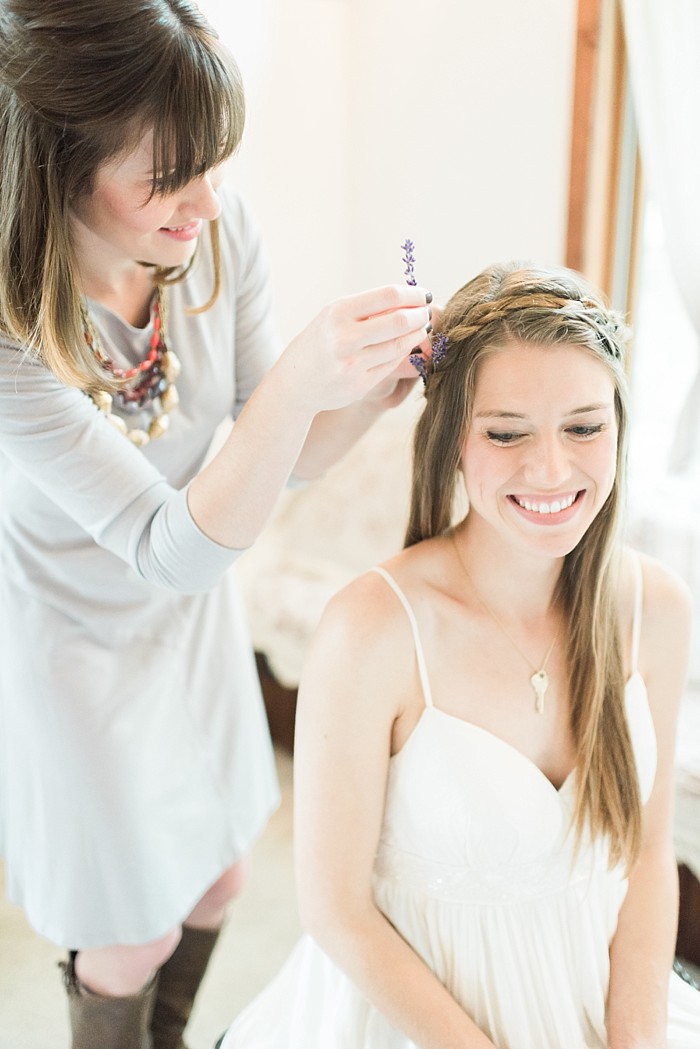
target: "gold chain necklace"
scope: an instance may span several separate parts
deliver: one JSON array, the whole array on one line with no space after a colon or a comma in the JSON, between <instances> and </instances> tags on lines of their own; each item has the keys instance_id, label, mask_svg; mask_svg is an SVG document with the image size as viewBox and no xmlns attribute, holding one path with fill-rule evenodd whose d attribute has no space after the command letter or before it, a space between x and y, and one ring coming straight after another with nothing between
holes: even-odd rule
<instances>
[{"instance_id":1,"label":"gold chain necklace","mask_svg":"<svg viewBox=\"0 0 700 1049\"><path fill-rule=\"evenodd\" d=\"M558 634L553 639L539 668L533 665L531 661L516 643L505 628L496 614L479 592L470 576L460 552L454 533L451 537L457 557L464 573L478 599L507 639L529 666L533 672L530 677L530 681L535 697L535 709L538 714L544 714L544 706L545 694L549 685L549 676L546 671L546 665L557 641Z\"/></svg>"}]
</instances>

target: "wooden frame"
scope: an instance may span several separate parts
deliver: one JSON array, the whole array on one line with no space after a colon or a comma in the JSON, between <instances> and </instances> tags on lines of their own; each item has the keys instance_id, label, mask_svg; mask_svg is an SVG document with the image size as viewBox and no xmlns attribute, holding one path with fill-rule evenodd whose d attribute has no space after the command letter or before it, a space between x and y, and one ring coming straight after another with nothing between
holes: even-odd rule
<instances>
[{"instance_id":1,"label":"wooden frame","mask_svg":"<svg viewBox=\"0 0 700 1049\"><path fill-rule=\"evenodd\" d=\"M620 0L579 0L577 17L576 48L566 259L567 265L583 273L606 294L613 305L630 315L634 312L642 187L636 128L631 102Z\"/></svg>"},{"instance_id":2,"label":"wooden frame","mask_svg":"<svg viewBox=\"0 0 700 1049\"><path fill-rule=\"evenodd\" d=\"M589 157L593 135L593 104L597 65L601 11L601 0L579 0L577 20L575 69L569 188L569 208L566 253L566 265L583 272L586 260L584 248L588 205Z\"/></svg>"}]
</instances>

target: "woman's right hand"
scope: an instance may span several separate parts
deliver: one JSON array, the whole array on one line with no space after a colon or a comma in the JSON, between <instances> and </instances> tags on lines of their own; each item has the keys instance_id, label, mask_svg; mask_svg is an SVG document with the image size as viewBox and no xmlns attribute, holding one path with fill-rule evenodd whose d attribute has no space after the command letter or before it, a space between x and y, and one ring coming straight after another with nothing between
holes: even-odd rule
<instances>
[{"instance_id":1,"label":"woman's right hand","mask_svg":"<svg viewBox=\"0 0 700 1049\"><path fill-rule=\"evenodd\" d=\"M344 407L362 399L378 384L389 377L417 346L426 339L430 318L425 288L405 285L390 285L342 298L324 307L316 317L286 348L276 367L286 370L286 388L300 405L312 413Z\"/></svg>"}]
</instances>

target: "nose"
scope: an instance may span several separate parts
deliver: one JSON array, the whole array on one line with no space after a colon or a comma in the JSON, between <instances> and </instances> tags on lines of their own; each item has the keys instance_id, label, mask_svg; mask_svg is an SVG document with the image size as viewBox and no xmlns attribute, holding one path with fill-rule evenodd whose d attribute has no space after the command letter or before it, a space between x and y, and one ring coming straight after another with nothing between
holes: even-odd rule
<instances>
[{"instance_id":1,"label":"nose","mask_svg":"<svg viewBox=\"0 0 700 1049\"><path fill-rule=\"evenodd\" d=\"M216 192L211 173L207 173L189 183L187 206L194 211L199 218L210 220L218 218L221 213L221 202Z\"/></svg>"},{"instance_id":2,"label":"nose","mask_svg":"<svg viewBox=\"0 0 700 1049\"><path fill-rule=\"evenodd\" d=\"M539 440L531 446L525 472L528 481L540 488L555 491L562 488L571 477L571 466L567 450L564 446L559 433L541 434Z\"/></svg>"}]
</instances>

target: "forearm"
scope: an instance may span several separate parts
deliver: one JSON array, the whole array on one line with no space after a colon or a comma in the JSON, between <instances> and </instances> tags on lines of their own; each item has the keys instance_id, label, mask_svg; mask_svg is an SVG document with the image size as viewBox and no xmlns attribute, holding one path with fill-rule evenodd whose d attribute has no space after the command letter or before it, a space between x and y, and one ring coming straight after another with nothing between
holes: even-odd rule
<instances>
[{"instance_id":1,"label":"forearm","mask_svg":"<svg viewBox=\"0 0 700 1049\"><path fill-rule=\"evenodd\" d=\"M342 457L354 444L374 423L382 413L379 407L361 402L342 409L320 413L314 418L298 459L294 466L293 472L296 477L302 480L311 480L317 478Z\"/></svg>"},{"instance_id":2,"label":"forearm","mask_svg":"<svg viewBox=\"0 0 700 1049\"><path fill-rule=\"evenodd\" d=\"M618 927L610 950L611 970L608 1009L609 1049L663 1049L666 1045L666 1027L668 983L673 960L676 933L678 898L677 870L670 846L665 852L641 857L630 878L628 893L620 913Z\"/></svg>"},{"instance_id":3,"label":"forearm","mask_svg":"<svg viewBox=\"0 0 700 1049\"><path fill-rule=\"evenodd\" d=\"M476 1025L423 961L376 908L370 908L366 913L349 915L342 921L326 918L315 927L316 938L324 950L349 977L362 993L390 1022L422 1049L494 1049L494 1044Z\"/></svg>"},{"instance_id":4,"label":"forearm","mask_svg":"<svg viewBox=\"0 0 700 1049\"><path fill-rule=\"evenodd\" d=\"M344 408L333 411L320 412L314 419L299 459L294 469L295 476L301 479L312 479L319 476L342 457L352 446L386 411L398 407L415 388L415 371L408 361L404 361L385 382L379 384L368 396Z\"/></svg>"},{"instance_id":5,"label":"forearm","mask_svg":"<svg viewBox=\"0 0 700 1049\"><path fill-rule=\"evenodd\" d=\"M274 367L260 384L241 413L221 449L190 485L188 504L193 520L207 536L223 546L235 549L245 549L253 543L264 527L297 461L313 419L313 410L286 394L284 372Z\"/></svg>"}]
</instances>

